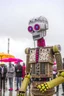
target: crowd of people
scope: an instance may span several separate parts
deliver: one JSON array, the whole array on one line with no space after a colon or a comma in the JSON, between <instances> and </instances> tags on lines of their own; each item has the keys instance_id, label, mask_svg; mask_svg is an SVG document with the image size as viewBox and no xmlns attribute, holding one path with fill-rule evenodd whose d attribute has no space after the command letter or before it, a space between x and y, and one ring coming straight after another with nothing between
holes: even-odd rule
<instances>
[{"instance_id":1,"label":"crowd of people","mask_svg":"<svg viewBox=\"0 0 64 96\"><path fill-rule=\"evenodd\" d=\"M12 91L13 89L13 80L17 81L16 82L16 87L15 91L19 90L20 86L21 88L21 83L25 75L25 71L26 67L24 62L22 66L19 61L16 65L14 65L10 62L9 61L9 66L7 66L3 63L0 64L0 91L3 89L5 92L5 86L8 81L9 81L9 91ZM14 80L14 78L15 78L15 79Z\"/></svg>"}]
</instances>

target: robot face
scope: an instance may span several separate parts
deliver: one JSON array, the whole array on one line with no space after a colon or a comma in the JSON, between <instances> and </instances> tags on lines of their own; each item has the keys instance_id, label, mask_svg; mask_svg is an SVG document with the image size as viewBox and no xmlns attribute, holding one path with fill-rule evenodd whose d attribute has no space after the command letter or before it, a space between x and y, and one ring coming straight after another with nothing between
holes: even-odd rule
<instances>
[{"instance_id":1,"label":"robot face","mask_svg":"<svg viewBox=\"0 0 64 96\"><path fill-rule=\"evenodd\" d=\"M34 40L37 40L45 36L46 36L46 31L48 28L48 22L46 18L44 17L38 17L40 18L33 19L29 21L28 31L32 34Z\"/></svg>"}]
</instances>

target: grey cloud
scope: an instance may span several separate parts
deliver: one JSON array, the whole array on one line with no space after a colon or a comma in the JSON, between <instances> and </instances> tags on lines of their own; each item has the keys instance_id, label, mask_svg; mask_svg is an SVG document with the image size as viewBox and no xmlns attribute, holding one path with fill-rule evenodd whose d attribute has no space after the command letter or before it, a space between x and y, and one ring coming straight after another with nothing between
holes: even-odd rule
<instances>
[{"instance_id":1,"label":"grey cloud","mask_svg":"<svg viewBox=\"0 0 64 96\"><path fill-rule=\"evenodd\" d=\"M43 15L48 19L49 25L49 30L51 35L54 34L56 34L57 33L59 37L59 33L57 32L61 32L58 30L62 30L61 34L62 32L63 34L64 29L63 24L64 26L64 16L63 7L64 9L63 4L63 0L42 0L38 1L40 0L34 0L36 1L32 0L30 3L30 0L27 0L27 3L26 0L18 0L20 1L15 0L11 1L12 0L6 0L6 3L5 0L1 1L0 2L0 6L1 4L0 9L0 36L9 36L13 38L30 38L28 39L32 38L31 35L32 34L29 34L27 30L29 18L30 19L34 17L38 17L37 16Z\"/></svg>"}]
</instances>

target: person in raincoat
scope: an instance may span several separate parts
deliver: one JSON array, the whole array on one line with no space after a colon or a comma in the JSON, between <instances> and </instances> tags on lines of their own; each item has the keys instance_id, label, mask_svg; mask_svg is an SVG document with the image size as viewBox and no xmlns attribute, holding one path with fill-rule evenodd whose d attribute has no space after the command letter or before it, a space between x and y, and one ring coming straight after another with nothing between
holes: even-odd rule
<instances>
[{"instance_id":1,"label":"person in raincoat","mask_svg":"<svg viewBox=\"0 0 64 96\"><path fill-rule=\"evenodd\" d=\"M7 68L4 63L1 63L0 66L0 92L2 89L2 87L5 92L5 84L6 78Z\"/></svg>"},{"instance_id":2,"label":"person in raincoat","mask_svg":"<svg viewBox=\"0 0 64 96\"><path fill-rule=\"evenodd\" d=\"M24 79L26 72L26 68L25 63L23 63L22 70L22 78Z\"/></svg>"},{"instance_id":3,"label":"person in raincoat","mask_svg":"<svg viewBox=\"0 0 64 96\"><path fill-rule=\"evenodd\" d=\"M8 72L9 85L9 91L12 91L13 89L13 80L15 71L15 67L13 66L11 62L9 62L9 66L7 70Z\"/></svg>"},{"instance_id":4,"label":"person in raincoat","mask_svg":"<svg viewBox=\"0 0 64 96\"><path fill-rule=\"evenodd\" d=\"M19 61L15 67L15 73L16 81L16 85L17 89L14 91L18 91L21 86L22 76L22 67Z\"/></svg>"}]
</instances>

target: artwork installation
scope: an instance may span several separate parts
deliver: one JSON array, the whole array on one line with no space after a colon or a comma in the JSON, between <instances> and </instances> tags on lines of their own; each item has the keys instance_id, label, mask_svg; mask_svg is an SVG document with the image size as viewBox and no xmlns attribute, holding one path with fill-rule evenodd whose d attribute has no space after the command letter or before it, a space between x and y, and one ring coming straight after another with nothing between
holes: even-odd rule
<instances>
[{"instance_id":1,"label":"artwork installation","mask_svg":"<svg viewBox=\"0 0 64 96\"><path fill-rule=\"evenodd\" d=\"M36 41L37 42L37 46L33 48L27 48L25 49L26 57L26 75L23 81L20 89L19 92L18 96L25 96L25 93L30 82L31 80L30 94L31 92L32 96L53 96L55 92L54 87L64 82L64 70L62 68L62 59L60 51L60 45L56 45L52 46L53 45L49 46L46 46L46 43L44 38L46 35L48 28L48 22L46 18L41 16L40 17L34 18L30 20L28 26L29 24L28 29L29 33L31 33L33 38L34 42ZM56 60L57 66L57 78L53 79L53 71L52 67L53 69L54 60Z\"/></svg>"}]
</instances>

